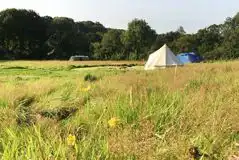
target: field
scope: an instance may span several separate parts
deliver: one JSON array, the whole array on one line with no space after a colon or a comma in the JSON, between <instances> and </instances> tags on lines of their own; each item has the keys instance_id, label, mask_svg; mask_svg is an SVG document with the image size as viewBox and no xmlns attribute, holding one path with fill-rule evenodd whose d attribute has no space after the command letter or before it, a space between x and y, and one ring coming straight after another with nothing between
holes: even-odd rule
<instances>
[{"instance_id":1,"label":"field","mask_svg":"<svg viewBox=\"0 0 239 160\"><path fill-rule=\"evenodd\" d=\"M17 61L9 62L0 62L0 159L7 160L19 159L24 160L64 160L69 159L92 160L116 159L123 160L182 160L190 158L189 149L193 146L198 147L202 155L197 157L204 159L228 159L229 156L238 154L238 149L236 145L239 141L239 62L237 61L195 64L177 68L169 68L164 70L148 71L143 70L143 62L76 62L52 61Z\"/></svg>"}]
</instances>

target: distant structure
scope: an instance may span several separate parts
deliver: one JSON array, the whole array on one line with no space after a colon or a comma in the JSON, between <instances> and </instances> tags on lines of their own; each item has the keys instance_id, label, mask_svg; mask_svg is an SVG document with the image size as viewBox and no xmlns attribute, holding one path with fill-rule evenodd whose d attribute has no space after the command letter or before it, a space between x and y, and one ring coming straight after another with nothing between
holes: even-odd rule
<instances>
[{"instance_id":1,"label":"distant structure","mask_svg":"<svg viewBox=\"0 0 239 160\"><path fill-rule=\"evenodd\" d=\"M183 64L174 54L169 47L166 44L163 46L158 50L151 54L150 55L146 64L145 65L145 70L154 70L158 68L163 68L175 66L182 66Z\"/></svg>"},{"instance_id":2,"label":"distant structure","mask_svg":"<svg viewBox=\"0 0 239 160\"><path fill-rule=\"evenodd\" d=\"M89 57L88 56L80 55L74 55L76 56L71 56L69 60L70 61L78 61L89 60Z\"/></svg>"},{"instance_id":3,"label":"distant structure","mask_svg":"<svg viewBox=\"0 0 239 160\"><path fill-rule=\"evenodd\" d=\"M203 60L201 56L200 58L200 56L195 54L194 52L189 52L191 53L181 53L177 55L177 57L181 62L185 64L188 63L197 63L202 61Z\"/></svg>"}]
</instances>

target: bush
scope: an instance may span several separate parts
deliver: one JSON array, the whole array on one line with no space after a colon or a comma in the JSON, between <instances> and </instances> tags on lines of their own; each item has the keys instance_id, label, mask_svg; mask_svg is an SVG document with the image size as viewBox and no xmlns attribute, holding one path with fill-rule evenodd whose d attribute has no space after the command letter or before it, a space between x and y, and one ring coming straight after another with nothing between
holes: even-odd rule
<instances>
[{"instance_id":1,"label":"bush","mask_svg":"<svg viewBox=\"0 0 239 160\"><path fill-rule=\"evenodd\" d=\"M85 82L86 81L92 82L97 80L97 77L93 75L89 74L87 74L84 78Z\"/></svg>"}]
</instances>

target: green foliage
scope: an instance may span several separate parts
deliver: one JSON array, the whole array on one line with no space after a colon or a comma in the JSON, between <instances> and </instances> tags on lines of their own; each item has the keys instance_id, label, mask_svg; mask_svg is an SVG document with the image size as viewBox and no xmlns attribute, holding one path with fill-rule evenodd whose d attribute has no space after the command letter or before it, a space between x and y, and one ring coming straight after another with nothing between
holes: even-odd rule
<instances>
[{"instance_id":1,"label":"green foliage","mask_svg":"<svg viewBox=\"0 0 239 160\"><path fill-rule=\"evenodd\" d=\"M186 52L192 52L192 48L193 50L196 46L195 41L195 36L193 35L188 35L190 34L186 35L186 34L182 36L172 43L173 47L172 45L172 49L173 49L177 52L175 53Z\"/></svg>"},{"instance_id":2,"label":"green foliage","mask_svg":"<svg viewBox=\"0 0 239 160\"><path fill-rule=\"evenodd\" d=\"M180 38L180 35L182 35L178 32L169 32L165 34L161 34L157 35L157 37L155 41L151 47L150 51L152 52L157 50L161 47L166 43L167 44L175 50L175 51L181 49L182 46L179 47L181 48L175 49L176 48L171 45L179 38Z\"/></svg>"},{"instance_id":3,"label":"green foliage","mask_svg":"<svg viewBox=\"0 0 239 160\"><path fill-rule=\"evenodd\" d=\"M177 32L181 34L181 35L186 34L186 32L183 27L184 26L180 26L177 31Z\"/></svg>"},{"instance_id":4,"label":"green foliage","mask_svg":"<svg viewBox=\"0 0 239 160\"><path fill-rule=\"evenodd\" d=\"M89 55L90 43L96 42L101 40L102 35L106 30L104 26L99 23L89 22L79 22L75 23L74 20L66 17L57 17L53 18L48 16L40 17L38 14L31 10L8 9L0 12L0 47L1 59L69 59L70 56L77 54Z\"/></svg>"},{"instance_id":5,"label":"green foliage","mask_svg":"<svg viewBox=\"0 0 239 160\"><path fill-rule=\"evenodd\" d=\"M134 57L135 60L140 59L147 58L147 54L150 48L154 42L156 38L156 34L155 30L151 29L151 28L147 23L146 21L137 19L134 19L133 21L128 24L128 30L125 32L123 38L122 36L122 41L125 46L126 54L128 53L127 57ZM133 53L135 55L129 55Z\"/></svg>"},{"instance_id":6,"label":"green foliage","mask_svg":"<svg viewBox=\"0 0 239 160\"><path fill-rule=\"evenodd\" d=\"M95 76L91 74L87 74L86 76L85 74L84 80L89 82L93 82L97 80L98 78Z\"/></svg>"},{"instance_id":7,"label":"green foliage","mask_svg":"<svg viewBox=\"0 0 239 160\"><path fill-rule=\"evenodd\" d=\"M31 10L25 10L19 9L21 10L13 9L8 9L1 12L0 13L0 35L4 35L4 36L0 38L3 43L1 48L7 51L12 54L10 55L5 55L8 57L13 57L16 59L21 59L29 57L29 58L33 56L33 54L34 54L36 58L40 58L42 53L41 52L42 43L46 37L45 38L46 27L42 19L38 14Z\"/></svg>"},{"instance_id":8,"label":"green foliage","mask_svg":"<svg viewBox=\"0 0 239 160\"><path fill-rule=\"evenodd\" d=\"M7 9L0 12L0 59L54 59L67 60L73 55L88 55L91 59L104 60L138 60L147 59L149 54L158 49L166 43L176 54L182 52L195 52L207 60L224 59L235 59L239 57L239 13L231 18L227 18L224 23L218 25L214 24L206 28L200 29L196 34L187 34L181 25L176 31L172 31L164 34L157 34L149 25L145 20L139 19L135 19L129 22L127 30L106 28L98 22L87 21L77 22L70 18L64 17L51 17L47 16L41 17L35 12L31 10L19 9Z\"/></svg>"},{"instance_id":9,"label":"green foliage","mask_svg":"<svg viewBox=\"0 0 239 160\"><path fill-rule=\"evenodd\" d=\"M122 51L123 47L121 40L122 31L118 30L110 30L106 33L105 33L101 42L101 44L97 43L94 46L95 51L93 52L95 53L94 56L96 59L103 59L107 60L112 59L118 59L116 60L124 59L124 56Z\"/></svg>"}]
</instances>

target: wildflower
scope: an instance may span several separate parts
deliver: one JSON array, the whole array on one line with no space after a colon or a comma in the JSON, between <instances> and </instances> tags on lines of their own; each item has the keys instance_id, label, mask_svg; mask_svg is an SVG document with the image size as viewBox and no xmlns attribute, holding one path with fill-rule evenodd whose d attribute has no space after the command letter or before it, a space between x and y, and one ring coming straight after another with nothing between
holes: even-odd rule
<instances>
[{"instance_id":1,"label":"wildflower","mask_svg":"<svg viewBox=\"0 0 239 160\"><path fill-rule=\"evenodd\" d=\"M91 89L91 88L90 84L87 88L82 88L82 91L87 92Z\"/></svg>"},{"instance_id":2,"label":"wildflower","mask_svg":"<svg viewBox=\"0 0 239 160\"><path fill-rule=\"evenodd\" d=\"M114 117L112 118L108 121L108 123L109 127L114 128L119 124L120 121L121 120L115 117Z\"/></svg>"},{"instance_id":3,"label":"wildflower","mask_svg":"<svg viewBox=\"0 0 239 160\"><path fill-rule=\"evenodd\" d=\"M69 136L67 138L67 144L70 146L74 146L76 142L76 138L75 135L69 134Z\"/></svg>"}]
</instances>

